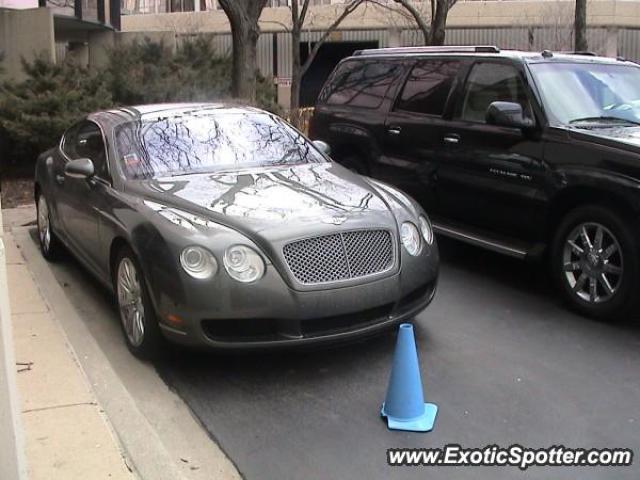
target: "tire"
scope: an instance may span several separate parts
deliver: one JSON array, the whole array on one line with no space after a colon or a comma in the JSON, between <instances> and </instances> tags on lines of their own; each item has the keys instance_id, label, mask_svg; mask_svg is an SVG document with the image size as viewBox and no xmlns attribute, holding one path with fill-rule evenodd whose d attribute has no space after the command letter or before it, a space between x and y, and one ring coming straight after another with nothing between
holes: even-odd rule
<instances>
[{"instance_id":1,"label":"tire","mask_svg":"<svg viewBox=\"0 0 640 480\"><path fill-rule=\"evenodd\" d=\"M635 287L640 279L640 258L636 241L637 236L632 222L610 208L593 205L576 208L566 215L555 232L550 260L554 278L566 302L576 311L586 316L613 321L624 320L633 313L637 305Z\"/></svg>"},{"instance_id":2,"label":"tire","mask_svg":"<svg viewBox=\"0 0 640 480\"><path fill-rule=\"evenodd\" d=\"M357 174L364 175L369 175L369 170L366 162L359 157L353 154L349 154L337 160L341 165Z\"/></svg>"},{"instance_id":3,"label":"tire","mask_svg":"<svg viewBox=\"0 0 640 480\"><path fill-rule=\"evenodd\" d=\"M122 247L119 252L114 263L113 274L113 282L123 335L127 346L131 353L141 359L150 360L160 358L166 349L165 341L160 329L155 311L148 292L147 283L139 263L133 251L128 247Z\"/></svg>"},{"instance_id":4,"label":"tire","mask_svg":"<svg viewBox=\"0 0 640 480\"><path fill-rule=\"evenodd\" d=\"M37 197L36 201L37 215L37 222L38 238L41 252L44 258L49 261L54 261L60 257L63 247L53 230L49 205L44 194L40 193Z\"/></svg>"}]
</instances>

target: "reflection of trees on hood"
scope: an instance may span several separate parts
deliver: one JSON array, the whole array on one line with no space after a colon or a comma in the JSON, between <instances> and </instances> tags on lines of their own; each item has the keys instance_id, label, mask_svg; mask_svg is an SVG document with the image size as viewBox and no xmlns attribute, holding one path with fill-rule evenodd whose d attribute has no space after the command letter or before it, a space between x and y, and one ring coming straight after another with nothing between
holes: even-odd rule
<instances>
[{"instance_id":1,"label":"reflection of trees on hood","mask_svg":"<svg viewBox=\"0 0 640 480\"><path fill-rule=\"evenodd\" d=\"M327 173L324 166L309 166L305 170L311 173L312 182L306 182L300 179L297 168L292 168L270 172L240 174L233 177L230 181L224 179L232 176L223 177L212 175L209 180L227 187L221 195L211 201L209 208L226 213L230 206L241 206L241 202L237 199L239 195L254 196L273 188L284 187L310 199L316 204L342 212L364 211L368 209L370 202L374 195L366 190L357 190L362 193L355 201L348 203L341 201L340 196L344 196L345 191L352 185L341 185L339 178ZM284 204L276 208L274 212L281 209L293 209L297 207ZM253 208L249 211L255 211L259 208Z\"/></svg>"}]
</instances>

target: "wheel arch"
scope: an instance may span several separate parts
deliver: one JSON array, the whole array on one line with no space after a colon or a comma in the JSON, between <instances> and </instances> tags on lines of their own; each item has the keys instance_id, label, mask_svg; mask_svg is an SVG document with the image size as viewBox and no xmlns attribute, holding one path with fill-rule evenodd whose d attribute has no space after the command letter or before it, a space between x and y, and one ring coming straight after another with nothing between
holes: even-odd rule
<instances>
[{"instance_id":1,"label":"wheel arch","mask_svg":"<svg viewBox=\"0 0 640 480\"><path fill-rule=\"evenodd\" d=\"M558 227L567 214L576 208L586 205L596 205L612 209L620 213L626 217L633 217L637 213L631 201L624 194L606 188L589 185L580 185L576 186L568 187L557 194L551 202L548 216L546 236L550 242Z\"/></svg>"}]
</instances>

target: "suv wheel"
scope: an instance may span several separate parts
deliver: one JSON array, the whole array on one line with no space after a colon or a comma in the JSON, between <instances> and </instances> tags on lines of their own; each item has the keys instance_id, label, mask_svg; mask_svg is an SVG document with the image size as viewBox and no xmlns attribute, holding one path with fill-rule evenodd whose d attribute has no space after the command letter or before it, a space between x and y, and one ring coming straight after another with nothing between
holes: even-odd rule
<instances>
[{"instance_id":1,"label":"suv wheel","mask_svg":"<svg viewBox=\"0 0 640 480\"><path fill-rule=\"evenodd\" d=\"M160 354L164 343L152 303L151 303L142 271L136 258L130 248L126 247L121 249L115 262L114 277L114 288L116 295L122 328L127 346L132 353L139 358L148 359L157 358Z\"/></svg>"},{"instance_id":2,"label":"suv wheel","mask_svg":"<svg viewBox=\"0 0 640 480\"><path fill-rule=\"evenodd\" d=\"M585 206L572 211L564 219L557 230L553 244L551 260L554 277L558 283L565 298L572 307L581 313L594 317L616 320L630 313L634 303L633 285L639 278L639 260L638 249L634 239L634 232L620 215L610 209L598 206Z\"/></svg>"}]
</instances>

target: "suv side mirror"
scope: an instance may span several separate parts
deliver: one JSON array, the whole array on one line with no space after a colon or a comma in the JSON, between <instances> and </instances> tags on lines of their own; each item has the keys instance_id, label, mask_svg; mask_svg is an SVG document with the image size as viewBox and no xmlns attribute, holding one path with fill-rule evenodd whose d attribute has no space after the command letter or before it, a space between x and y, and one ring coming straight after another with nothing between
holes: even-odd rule
<instances>
[{"instance_id":1,"label":"suv side mirror","mask_svg":"<svg viewBox=\"0 0 640 480\"><path fill-rule=\"evenodd\" d=\"M323 141L319 140L315 140L312 142L315 147L323 153L328 156L331 154L331 148L329 144Z\"/></svg>"},{"instance_id":2,"label":"suv side mirror","mask_svg":"<svg viewBox=\"0 0 640 480\"><path fill-rule=\"evenodd\" d=\"M86 158L80 158L82 159L71 160L66 164L64 170L65 174L71 177L76 178L85 178L85 179L93 177L95 173L94 164L90 159Z\"/></svg>"},{"instance_id":3,"label":"suv side mirror","mask_svg":"<svg viewBox=\"0 0 640 480\"><path fill-rule=\"evenodd\" d=\"M499 126L524 129L533 127L535 124L533 120L524 116L522 107L519 103L512 102L496 101L491 103L487 109L485 117L486 123Z\"/></svg>"}]
</instances>

